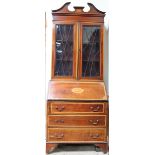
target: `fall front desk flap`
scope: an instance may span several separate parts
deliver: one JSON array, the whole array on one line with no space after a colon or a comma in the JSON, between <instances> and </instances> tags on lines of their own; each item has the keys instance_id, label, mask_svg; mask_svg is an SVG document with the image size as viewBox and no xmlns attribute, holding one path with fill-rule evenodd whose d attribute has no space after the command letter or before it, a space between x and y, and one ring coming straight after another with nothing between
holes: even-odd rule
<instances>
[{"instance_id":1,"label":"fall front desk flap","mask_svg":"<svg viewBox=\"0 0 155 155\"><path fill-rule=\"evenodd\" d=\"M48 100L89 100L98 100L100 101L107 100L107 96L104 82L71 82L63 81L65 82L55 81L50 81L49 83L48 96Z\"/></svg>"}]
</instances>

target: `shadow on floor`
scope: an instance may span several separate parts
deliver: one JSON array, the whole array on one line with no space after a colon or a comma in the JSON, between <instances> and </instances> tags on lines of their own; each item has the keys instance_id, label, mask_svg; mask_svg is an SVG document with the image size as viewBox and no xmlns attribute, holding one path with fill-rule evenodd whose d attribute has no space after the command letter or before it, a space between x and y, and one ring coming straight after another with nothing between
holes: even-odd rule
<instances>
[{"instance_id":1,"label":"shadow on floor","mask_svg":"<svg viewBox=\"0 0 155 155\"><path fill-rule=\"evenodd\" d=\"M59 144L58 147L52 152L59 152L66 151L64 152L68 151L66 152L73 151L95 151L100 152L101 151L100 148L96 147L95 145L91 145L90 143L90 145L86 144Z\"/></svg>"}]
</instances>

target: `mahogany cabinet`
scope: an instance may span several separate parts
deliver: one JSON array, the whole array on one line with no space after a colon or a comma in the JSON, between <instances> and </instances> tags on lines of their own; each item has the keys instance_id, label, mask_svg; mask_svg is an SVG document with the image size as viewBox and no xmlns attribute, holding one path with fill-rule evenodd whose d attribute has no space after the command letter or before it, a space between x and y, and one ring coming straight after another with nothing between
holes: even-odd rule
<instances>
[{"instance_id":1,"label":"mahogany cabinet","mask_svg":"<svg viewBox=\"0 0 155 155\"><path fill-rule=\"evenodd\" d=\"M100 11L92 4L88 2L90 9L87 13L83 11L84 7L74 7L75 11L69 11L68 8L70 2L63 5L60 9L52 10L53 23L52 42L52 57L51 76L51 80L49 81L47 102L46 141L46 149L47 153L52 152L58 144L65 143L92 143L101 148L105 154L108 150L108 101L103 76L103 62L104 46L103 42L104 34L104 20L105 12Z\"/></svg>"}]
</instances>

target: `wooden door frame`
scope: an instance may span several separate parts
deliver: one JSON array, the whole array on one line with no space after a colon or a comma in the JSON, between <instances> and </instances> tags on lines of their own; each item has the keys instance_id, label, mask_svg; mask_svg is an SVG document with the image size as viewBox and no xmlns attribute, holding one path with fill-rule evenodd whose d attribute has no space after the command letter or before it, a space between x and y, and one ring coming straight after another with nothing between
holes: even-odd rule
<instances>
[{"instance_id":1,"label":"wooden door frame","mask_svg":"<svg viewBox=\"0 0 155 155\"><path fill-rule=\"evenodd\" d=\"M78 62L79 66L78 73L78 79L81 80L103 80L103 68L104 54L103 56L104 51L103 47L104 47L103 43L104 33L104 23L96 22L80 22L79 31L80 31L79 35L80 39L78 40L80 40L79 53L79 58ZM81 28L85 25L96 26L100 26L100 76L96 77L98 76L93 77L89 78L91 77L82 77L82 40L83 28Z\"/></svg>"},{"instance_id":2,"label":"wooden door frame","mask_svg":"<svg viewBox=\"0 0 155 155\"><path fill-rule=\"evenodd\" d=\"M52 56L51 61L52 59L51 67L52 65L51 70L51 79L54 80L60 79L60 80L64 79L62 80L68 79L66 80L72 79L76 79L77 77L77 54L76 54L78 49L77 46L78 41L77 40L77 23L75 22L69 21L71 22L67 21L53 21L52 32ZM54 74L55 70L56 56L56 44L55 46L56 39L56 28L55 28L57 24L60 25L73 25L73 59L72 74L73 72L72 76L55 76Z\"/></svg>"}]
</instances>

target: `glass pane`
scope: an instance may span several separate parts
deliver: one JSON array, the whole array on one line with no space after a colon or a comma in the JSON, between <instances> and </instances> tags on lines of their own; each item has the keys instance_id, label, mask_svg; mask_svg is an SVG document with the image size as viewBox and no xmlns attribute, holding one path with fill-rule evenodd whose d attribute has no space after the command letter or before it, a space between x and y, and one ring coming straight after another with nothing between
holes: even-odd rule
<instances>
[{"instance_id":1,"label":"glass pane","mask_svg":"<svg viewBox=\"0 0 155 155\"><path fill-rule=\"evenodd\" d=\"M55 73L54 71L55 76L72 76L73 64L73 25L56 25L56 58L55 69Z\"/></svg>"},{"instance_id":2,"label":"glass pane","mask_svg":"<svg viewBox=\"0 0 155 155\"><path fill-rule=\"evenodd\" d=\"M82 77L91 77L100 76L100 26L83 26L82 49Z\"/></svg>"}]
</instances>

